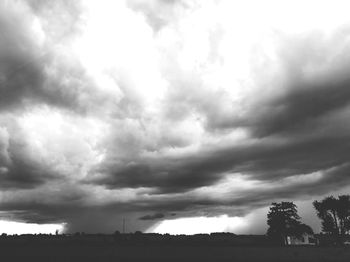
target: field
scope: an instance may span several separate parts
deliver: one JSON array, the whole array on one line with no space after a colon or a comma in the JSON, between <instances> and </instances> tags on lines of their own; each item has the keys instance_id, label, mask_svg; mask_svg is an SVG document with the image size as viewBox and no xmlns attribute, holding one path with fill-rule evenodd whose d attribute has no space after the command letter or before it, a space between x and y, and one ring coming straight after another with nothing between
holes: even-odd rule
<instances>
[{"instance_id":1,"label":"field","mask_svg":"<svg viewBox=\"0 0 350 262\"><path fill-rule=\"evenodd\" d=\"M245 247L215 246L211 245L201 246L169 245L119 245L116 243L52 243L39 242L7 243L2 242L0 248L0 261L8 262L17 261L43 261L47 262L54 261L155 261L243 261L247 262L252 261L326 261L332 262L341 261L350 261L350 247Z\"/></svg>"}]
</instances>

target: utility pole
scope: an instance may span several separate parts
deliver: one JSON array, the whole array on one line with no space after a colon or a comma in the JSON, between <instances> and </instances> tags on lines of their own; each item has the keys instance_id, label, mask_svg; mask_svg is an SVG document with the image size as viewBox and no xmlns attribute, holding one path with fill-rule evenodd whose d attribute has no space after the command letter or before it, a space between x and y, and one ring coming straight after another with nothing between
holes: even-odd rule
<instances>
[{"instance_id":1,"label":"utility pole","mask_svg":"<svg viewBox=\"0 0 350 262\"><path fill-rule=\"evenodd\" d=\"M125 234L125 218L123 218L123 234Z\"/></svg>"}]
</instances>

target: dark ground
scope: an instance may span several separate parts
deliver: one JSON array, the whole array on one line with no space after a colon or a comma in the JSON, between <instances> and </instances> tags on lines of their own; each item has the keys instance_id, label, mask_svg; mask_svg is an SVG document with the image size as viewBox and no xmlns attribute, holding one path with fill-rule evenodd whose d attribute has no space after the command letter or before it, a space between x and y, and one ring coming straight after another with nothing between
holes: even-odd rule
<instances>
[{"instance_id":1,"label":"dark ground","mask_svg":"<svg viewBox=\"0 0 350 262\"><path fill-rule=\"evenodd\" d=\"M342 261L350 261L350 247L241 247L221 246L205 245L201 246L167 245L118 245L118 243L46 243L39 242L27 243L0 243L0 261L8 262L17 261L43 261L47 262L54 261L152 261L257 261L327 261L331 262Z\"/></svg>"},{"instance_id":2,"label":"dark ground","mask_svg":"<svg viewBox=\"0 0 350 262\"><path fill-rule=\"evenodd\" d=\"M233 261L237 262L264 261L302 261L333 262L342 261L350 262L350 246L334 246L334 239L324 235L318 236L321 246L294 246L282 247L263 235L238 235L227 233L200 234L191 236L179 235L175 236L169 235L133 233L123 234L92 234L76 233L72 235L28 235L12 236L0 235L0 262L34 261L39 262L61 261L66 262L92 261L96 262L111 261L212 261Z\"/></svg>"}]
</instances>

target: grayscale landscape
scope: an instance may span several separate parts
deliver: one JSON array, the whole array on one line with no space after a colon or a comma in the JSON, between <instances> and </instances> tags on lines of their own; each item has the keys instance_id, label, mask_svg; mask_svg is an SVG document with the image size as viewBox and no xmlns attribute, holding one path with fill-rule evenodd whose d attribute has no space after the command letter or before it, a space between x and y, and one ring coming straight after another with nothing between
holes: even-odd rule
<instances>
[{"instance_id":1,"label":"grayscale landscape","mask_svg":"<svg viewBox=\"0 0 350 262\"><path fill-rule=\"evenodd\" d=\"M185 260L218 261L350 261L350 21L348 1L283 0L0 0L0 261L113 261L118 260L181 261Z\"/></svg>"}]
</instances>

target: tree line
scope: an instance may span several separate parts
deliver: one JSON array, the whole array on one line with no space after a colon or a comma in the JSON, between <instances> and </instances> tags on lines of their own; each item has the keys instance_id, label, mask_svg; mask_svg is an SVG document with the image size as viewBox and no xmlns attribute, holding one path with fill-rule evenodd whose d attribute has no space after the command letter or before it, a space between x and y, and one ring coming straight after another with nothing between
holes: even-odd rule
<instances>
[{"instance_id":1,"label":"tree line","mask_svg":"<svg viewBox=\"0 0 350 262\"><path fill-rule=\"evenodd\" d=\"M341 195L336 198L333 196L329 196L319 201L314 201L313 204L317 215L321 221L322 228L322 232L330 235L337 239L338 243L341 243L344 236L350 234L350 195ZM287 244L287 237L290 236L301 237L304 233L312 234L313 232L312 228L305 224L301 223L300 219L301 219L297 212L297 206L292 202L281 202L279 203L272 203L267 216L267 222L268 226L267 235L271 238L283 244Z\"/></svg>"}]
</instances>

